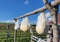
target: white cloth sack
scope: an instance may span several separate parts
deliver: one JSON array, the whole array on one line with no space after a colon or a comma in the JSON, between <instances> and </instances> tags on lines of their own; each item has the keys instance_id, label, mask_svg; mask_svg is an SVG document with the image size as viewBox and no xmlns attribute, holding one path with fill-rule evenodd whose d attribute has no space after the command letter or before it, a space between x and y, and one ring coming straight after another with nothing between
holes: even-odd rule
<instances>
[{"instance_id":1,"label":"white cloth sack","mask_svg":"<svg viewBox=\"0 0 60 42\"><path fill-rule=\"evenodd\" d=\"M52 13L49 12L45 14L47 21L50 22L52 21L52 16L50 14Z\"/></svg>"},{"instance_id":2,"label":"white cloth sack","mask_svg":"<svg viewBox=\"0 0 60 42\"><path fill-rule=\"evenodd\" d=\"M39 34L47 33L48 29L47 24L46 26L47 23L46 18L44 13L42 12L38 17L36 27L36 32Z\"/></svg>"},{"instance_id":3,"label":"white cloth sack","mask_svg":"<svg viewBox=\"0 0 60 42\"><path fill-rule=\"evenodd\" d=\"M30 28L30 24L28 20L28 17L25 17L22 21L20 27L20 31L21 29L24 33L25 32Z\"/></svg>"},{"instance_id":4,"label":"white cloth sack","mask_svg":"<svg viewBox=\"0 0 60 42\"><path fill-rule=\"evenodd\" d=\"M19 21L18 19L15 23L14 29L16 30L19 29Z\"/></svg>"}]
</instances>

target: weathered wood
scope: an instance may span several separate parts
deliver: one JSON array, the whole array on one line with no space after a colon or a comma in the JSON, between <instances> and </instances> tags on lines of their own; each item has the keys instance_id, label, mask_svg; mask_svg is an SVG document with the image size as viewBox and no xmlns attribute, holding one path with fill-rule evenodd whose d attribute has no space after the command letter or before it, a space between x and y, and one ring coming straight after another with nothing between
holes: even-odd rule
<instances>
[{"instance_id":1,"label":"weathered wood","mask_svg":"<svg viewBox=\"0 0 60 42\"><path fill-rule=\"evenodd\" d=\"M57 12L57 8L50 6L47 0L43 0L43 1L47 8L51 11L53 19L52 17L53 26L52 24L53 32L53 42L59 42L58 39L58 31L56 19L58 18L56 18L57 16L56 17ZM54 1L58 2L56 0ZM56 7L57 7L57 6L56 5Z\"/></svg>"},{"instance_id":2,"label":"weathered wood","mask_svg":"<svg viewBox=\"0 0 60 42\"><path fill-rule=\"evenodd\" d=\"M14 33L14 42L16 42L16 38L17 30L15 30Z\"/></svg>"},{"instance_id":3,"label":"weathered wood","mask_svg":"<svg viewBox=\"0 0 60 42\"><path fill-rule=\"evenodd\" d=\"M58 23L57 22L58 18L57 20L58 8L57 10L58 7L56 5L57 9L56 7L56 12L54 16L53 14L53 26L52 24L53 32L53 42L59 42L58 35L58 25L57 27Z\"/></svg>"},{"instance_id":4,"label":"weathered wood","mask_svg":"<svg viewBox=\"0 0 60 42\"><path fill-rule=\"evenodd\" d=\"M53 33L52 29L52 25L51 24L53 23L48 23L50 24L49 27L50 27L47 35L47 42L52 42L53 41L52 38L53 35L51 34Z\"/></svg>"},{"instance_id":5,"label":"weathered wood","mask_svg":"<svg viewBox=\"0 0 60 42\"><path fill-rule=\"evenodd\" d=\"M47 32L50 34L47 34L47 42L51 42L50 33L50 31Z\"/></svg>"},{"instance_id":6,"label":"weathered wood","mask_svg":"<svg viewBox=\"0 0 60 42\"><path fill-rule=\"evenodd\" d=\"M30 28L31 38L31 42L33 42L33 38L32 40L33 36L33 32L32 28Z\"/></svg>"},{"instance_id":7,"label":"weathered wood","mask_svg":"<svg viewBox=\"0 0 60 42\"><path fill-rule=\"evenodd\" d=\"M54 41L52 40L53 38L53 31L51 26L50 29L50 42Z\"/></svg>"}]
</instances>

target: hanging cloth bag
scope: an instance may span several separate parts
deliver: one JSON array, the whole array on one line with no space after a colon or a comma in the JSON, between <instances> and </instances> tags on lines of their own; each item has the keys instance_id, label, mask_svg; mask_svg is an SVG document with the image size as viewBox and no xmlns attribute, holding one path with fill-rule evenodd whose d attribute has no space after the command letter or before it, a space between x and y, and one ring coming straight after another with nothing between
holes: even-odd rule
<instances>
[{"instance_id":1,"label":"hanging cloth bag","mask_svg":"<svg viewBox=\"0 0 60 42\"><path fill-rule=\"evenodd\" d=\"M47 32L48 30L47 26L46 25L46 18L44 12L42 12L38 17L36 27L36 31L38 34L42 34Z\"/></svg>"},{"instance_id":2,"label":"hanging cloth bag","mask_svg":"<svg viewBox=\"0 0 60 42\"><path fill-rule=\"evenodd\" d=\"M19 21L18 19L15 23L14 29L16 30L19 29Z\"/></svg>"},{"instance_id":3,"label":"hanging cloth bag","mask_svg":"<svg viewBox=\"0 0 60 42\"><path fill-rule=\"evenodd\" d=\"M30 24L28 20L28 17L25 17L22 21L20 27L20 31L21 29L24 33L25 32L30 28Z\"/></svg>"},{"instance_id":4,"label":"hanging cloth bag","mask_svg":"<svg viewBox=\"0 0 60 42\"><path fill-rule=\"evenodd\" d=\"M52 21L52 17L50 12L49 12L45 14L47 21L50 22Z\"/></svg>"}]
</instances>

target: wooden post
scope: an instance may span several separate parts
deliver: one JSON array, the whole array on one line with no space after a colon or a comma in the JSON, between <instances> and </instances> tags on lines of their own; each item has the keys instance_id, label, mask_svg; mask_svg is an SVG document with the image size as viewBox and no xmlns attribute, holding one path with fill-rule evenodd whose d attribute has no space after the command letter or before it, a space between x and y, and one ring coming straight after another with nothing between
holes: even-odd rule
<instances>
[{"instance_id":1,"label":"wooden post","mask_svg":"<svg viewBox=\"0 0 60 42\"><path fill-rule=\"evenodd\" d=\"M16 40L17 30L14 29L14 42L16 42ZM15 22L16 21L18 20L14 18Z\"/></svg>"},{"instance_id":2,"label":"wooden post","mask_svg":"<svg viewBox=\"0 0 60 42\"><path fill-rule=\"evenodd\" d=\"M33 32L32 28L30 28L31 38L31 42L33 42L33 38L32 40L33 36Z\"/></svg>"},{"instance_id":3,"label":"wooden post","mask_svg":"<svg viewBox=\"0 0 60 42\"><path fill-rule=\"evenodd\" d=\"M48 31L47 38L47 42L51 42L50 35L50 31Z\"/></svg>"},{"instance_id":4,"label":"wooden post","mask_svg":"<svg viewBox=\"0 0 60 42\"><path fill-rule=\"evenodd\" d=\"M47 9L49 9L51 13L52 17L52 22L53 22L52 26L53 30L53 42L58 42L58 33L57 22L57 15L58 9L58 5L57 5L53 7L49 4L47 0L43 0L45 5L46 5ZM57 0L55 0L55 1L56 1Z\"/></svg>"},{"instance_id":5,"label":"wooden post","mask_svg":"<svg viewBox=\"0 0 60 42\"><path fill-rule=\"evenodd\" d=\"M16 42L16 40L17 30L15 30L14 33L14 42Z\"/></svg>"},{"instance_id":6,"label":"wooden post","mask_svg":"<svg viewBox=\"0 0 60 42\"><path fill-rule=\"evenodd\" d=\"M52 33L53 31L52 30L52 26L50 22L49 29L47 36L47 42L52 42L52 35L53 37Z\"/></svg>"},{"instance_id":7,"label":"wooden post","mask_svg":"<svg viewBox=\"0 0 60 42\"><path fill-rule=\"evenodd\" d=\"M9 25L7 24L6 23L7 29L6 33L7 31L7 42L8 42L8 39L10 35L8 29L9 31Z\"/></svg>"},{"instance_id":8,"label":"wooden post","mask_svg":"<svg viewBox=\"0 0 60 42\"><path fill-rule=\"evenodd\" d=\"M50 42L54 41L52 40L53 38L53 33L52 26L51 24L50 31Z\"/></svg>"},{"instance_id":9,"label":"wooden post","mask_svg":"<svg viewBox=\"0 0 60 42\"><path fill-rule=\"evenodd\" d=\"M58 5L53 7L56 9L55 14L54 16L53 14L53 26L52 24L53 28L52 26L53 30L53 42L59 42L58 35L58 25L57 27L58 23L58 18L57 17L58 11Z\"/></svg>"},{"instance_id":10,"label":"wooden post","mask_svg":"<svg viewBox=\"0 0 60 42\"><path fill-rule=\"evenodd\" d=\"M53 31L53 42L58 42L58 32L56 24L54 24L52 25ZM55 19L55 15L54 14L53 19Z\"/></svg>"}]
</instances>

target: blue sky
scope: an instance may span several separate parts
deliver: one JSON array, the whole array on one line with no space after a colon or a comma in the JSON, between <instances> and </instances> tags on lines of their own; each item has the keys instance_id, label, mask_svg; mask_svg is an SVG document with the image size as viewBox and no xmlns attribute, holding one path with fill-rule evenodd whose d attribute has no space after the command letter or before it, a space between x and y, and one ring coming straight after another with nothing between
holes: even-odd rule
<instances>
[{"instance_id":1,"label":"blue sky","mask_svg":"<svg viewBox=\"0 0 60 42\"><path fill-rule=\"evenodd\" d=\"M44 7L43 1L41 0L0 0L0 22L5 21L11 21L11 19L13 19L19 16L24 15L24 14L34 10L42 7L43 5ZM29 17L30 20L33 24L33 20L35 22L37 18L38 15L34 15L34 16ZM51 1L53 0L49 0ZM60 11L60 10L59 9L59 11Z\"/></svg>"}]
</instances>

